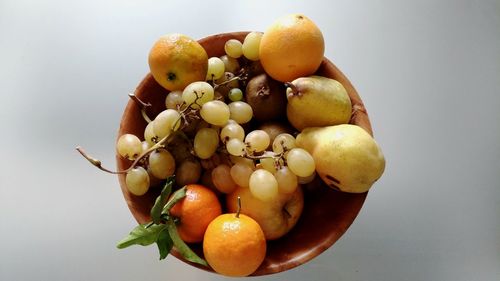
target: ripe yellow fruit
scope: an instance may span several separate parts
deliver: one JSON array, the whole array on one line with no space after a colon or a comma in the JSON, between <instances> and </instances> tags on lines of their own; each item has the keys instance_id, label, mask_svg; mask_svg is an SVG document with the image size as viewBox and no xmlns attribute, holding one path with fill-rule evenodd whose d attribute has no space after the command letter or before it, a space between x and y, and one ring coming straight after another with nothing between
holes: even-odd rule
<instances>
[{"instance_id":1,"label":"ripe yellow fruit","mask_svg":"<svg viewBox=\"0 0 500 281\"><path fill-rule=\"evenodd\" d=\"M301 14L290 14L276 20L263 34L260 44L260 61L265 71L274 79L283 82L290 82L297 78L314 74L322 62L324 54L324 38L319 28L308 18Z\"/></svg>"},{"instance_id":2,"label":"ripe yellow fruit","mask_svg":"<svg viewBox=\"0 0 500 281\"><path fill-rule=\"evenodd\" d=\"M208 56L204 48L195 40L185 35L179 34L168 34L159 38L150 51L149 56L149 64L151 73L156 81L163 87L169 91L182 90L189 84L196 81L204 81L205 79L208 67Z\"/></svg>"},{"instance_id":3,"label":"ripe yellow fruit","mask_svg":"<svg viewBox=\"0 0 500 281\"><path fill-rule=\"evenodd\" d=\"M360 126L349 124L342 124L333 126L305 128L296 138L296 145L305 149L310 152L315 161L317 172L324 182L334 189L352 193L362 193L368 191L371 187L382 175L385 169L385 158L381 148L371 135Z\"/></svg>"},{"instance_id":4,"label":"ripe yellow fruit","mask_svg":"<svg viewBox=\"0 0 500 281\"><path fill-rule=\"evenodd\" d=\"M237 217L235 213L227 213L219 216L210 223L205 233L203 241L203 250L205 259L215 272L226 276L239 277L247 276L256 271L265 258L267 246L263 231L257 222L248 216L241 214Z\"/></svg>"}]
</instances>

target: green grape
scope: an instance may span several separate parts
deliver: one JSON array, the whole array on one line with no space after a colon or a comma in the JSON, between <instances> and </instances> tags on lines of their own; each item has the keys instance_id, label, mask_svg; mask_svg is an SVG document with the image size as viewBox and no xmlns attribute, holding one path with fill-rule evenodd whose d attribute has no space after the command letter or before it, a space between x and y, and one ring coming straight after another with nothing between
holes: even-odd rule
<instances>
[{"instance_id":1,"label":"green grape","mask_svg":"<svg viewBox=\"0 0 500 281\"><path fill-rule=\"evenodd\" d=\"M241 57L242 53L242 44L239 40L235 39L231 39L227 41L226 42L224 48L226 54L231 57L236 58L237 58Z\"/></svg>"},{"instance_id":2,"label":"green grape","mask_svg":"<svg viewBox=\"0 0 500 281\"><path fill-rule=\"evenodd\" d=\"M253 169L255 169L255 164L253 160L245 157L230 155L229 158L231 163L235 164L239 163L244 164L249 166Z\"/></svg>"},{"instance_id":3,"label":"green grape","mask_svg":"<svg viewBox=\"0 0 500 281\"><path fill-rule=\"evenodd\" d=\"M187 159L182 161L176 170L175 175L176 182L178 186L184 186L184 185L197 183L201 176L202 169L199 161L195 159Z\"/></svg>"},{"instance_id":4,"label":"green grape","mask_svg":"<svg viewBox=\"0 0 500 281\"><path fill-rule=\"evenodd\" d=\"M269 146L270 142L270 138L268 134L263 130L255 130L251 132L245 137L245 143L249 146L249 150L253 152L261 152L265 150Z\"/></svg>"},{"instance_id":5,"label":"green grape","mask_svg":"<svg viewBox=\"0 0 500 281\"><path fill-rule=\"evenodd\" d=\"M133 160L141 154L143 150L142 149L142 143L138 137L132 134L125 134L121 136L120 137L117 142L116 147L118 154L123 157L130 160Z\"/></svg>"},{"instance_id":6,"label":"green grape","mask_svg":"<svg viewBox=\"0 0 500 281\"><path fill-rule=\"evenodd\" d=\"M207 123L218 126L223 126L228 122L230 114L229 108L227 104L221 101L215 100L204 103L200 111L201 116Z\"/></svg>"},{"instance_id":7,"label":"green grape","mask_svg":"<svg viewBox=\"0 0 500 281\"><path fill-rule=\"evenodd\" d=\"M163 180L160 179L155 177L152 173L151 168L150 170L149 165L146 169L148 173L149 181L149 188L154 187L161 186L159 185L163 184Z\"/></svg>"},{"instance_id":8,"label":"green grape","mask_svg":"<svg viewBox=\"0 0 500 281\"><path fill-rule=\"evenodd\" d=\"M230 140L230 139L235 138L243 142L245 134L243 127L238 124L232 120L230 119L229 118L227 125L226 125L221 129L220 134L220 138L223 143L225 143Z\"/></svg>"},{"instance_id":9,"label":"green grape","mask_svg":"<svg viewBox=\"0 0 500 281\"><path fill-rule=\"evenodd\" d=\"M181 117L180 113L176 110L172 109L166 109L156 116L156 117L153 121L153 131L155 135L157 135L159 139L162 139L173 131L175 131L180 128L181 122Z\"/></svg>"},{"instance_id":10,"label":"green grape","mask_svg":"<svg viewBox=\"0 0 500 281\"><path fill-rule=\"evenodd\" d=\"M243 98L243 92L238 88L232 88L228 93L228 97L231 101L235 102L236 101L241 101Z\"/></svg>"},{"instance_id":11,"label":"green grape","mask_svg":"<svg viewBox=\"0 0 500 281\"><path fill-rule=\"evenodd\" d=\"M197 156L202 159L207 159L211 157L216 151L218 146L219 140L219 136L217 130L210 128L201 128L196 134L194 140L194 150Z\"/></svg>"},{"instance_id":12,"label":"green grape","mask_svg":"<svg viewBox=\"0 0 500 281\"><path fill-rule=\"evenodd\" d=\"M144 137L146 142L151 146L152 146L159 140L158 136L154 133L154 125L153 127L154 122L149 122L146 127L144 131Z\"/></svg>"},{"instance_id":13,"label":"green grape","mask_svg":"<svg viewBox=\"0 0 500 281\"><path fill-rule=\"evenodd\" d=\"M300 177L307 177L311 175L315 172L315 163L313 157L305 150L301 148L293 148L287 153L286 158L287 164L290 170L296 175Z\"/></svg>"},{"instance_id":14,"label":"green grape","mask_svg":"<svg viewBox=\"0 0 500 281\"><path fill-rule=\"evenodd\" d=\"M250 32L245 38L243 43L242 46L242 52L244 56L248 59L252 61L256 61L259 60L259 49L260 43L263 33L259 32Z\"/></svg>"},{"instance_id":15,"label":"green grape","mask_svg":"<svg viewBox=\"0 0 500 281\"><path fill-rule=\"evenodd\" d=\"M253 172L253 168L250 166L246 164L242 163L236 163L231 167L230 174L234 182L239 186L244 187L248 187L249 185L249 181L250 177Z\"/></svg>"},{"instance_id":16,"label":"green grape","mask_svg":"<svg viewBox=\"0 0 500 281\"><path fill-rule=\"evenodd\" d=\"M182 94L182 98L187 105L194 109L200 109L203 104L214 99L214 90L212 86L208 83L203 81L198 81L190 84L184 89Z\"/></svg>"},{"instance_id":17,"label":"green grape","mask_svg":"<svg viewBox=\"0 0 500 281\"><path fill-rule=\"evenodd\" d=\"M274 174L274 175L278 183L278 188L280 193L284 193L288 194L292 193L297 189L298 185L298 178L288 167L284 166L277 170Z\"/></svg>"},{"instance_id":18,"label":"green grape","mask_svg":"<svg viewBox=\"0 0 500 281\"><path fill-rule=\"evenodd\" d=\"M143 152L146 151L151 148L151 144L150 143L146 141L143 141L141 142L142 146L142 150Z\"/></svg>"},{"instance_id":19,"label":"green grape","mask_svg":"<svg viewBox=\"0 0 500 281\"><path fill-rule=\"evenodd\" d=\"M206 170L211 170L220 164L221 164L221 159L219 155L220 154L214 153L211 157L207 159L203 159L200 161L201 163L202 168Z\"/></svg>"},{"instance_id":20,"label":"green grape","mask_svg":"<svg viewBox=\"0 0 500 281\"><path fill-rule=\"evenodd\" d=\"M231 175L230 170L231 172L231 167L227 165L223 164L220 164L212 170L212 181L216 188L218 190L223 193L227 194L233 192L237 187L237 185L232 178Z\"/></svg>"},{"instance_id":21,"label":"green grape","mask_svg":"<svg viewBox=\"0 0 500 281\"><path fill-rule=\"evenodd\" d=\"M150 185L150 181L148 173L144 168L139 166L134 168L128 172L127 172L125 180L127 188L129 192L137 196L140 196L144 194L148 191Z\"/></svg>"},{"instance_id":22,"label":"green grape","mask_svg":"<svg viewBox=\"0 0 500 281\"><path fill-rule=\"evenodd\" d=\"M179 109L182 105L184 101L182 98L182 91L180 90L176 90L178 91L173 91L168 94L167 95L165 99L165 104L167 109Z\"/></svg>"},{"instance_id":23,"label":"green grape","mask_svg":"<svg viewBox=\"0 0 500 281\"><path fill-rule=\"evenodd\" d=\"M243 124L248 122L252 119L253 115L253 111L251 106L247 103L242 101L234 101L236 102L232 102L228 105L230 110L230 119L231 119L235 121L239 124Z\"/></svg>"},{"instance_id":24,"label":"green grape","mask_svg":"<svg viewBox=\"0 0 500 281\"><path fill-rule=\"evenodd\" d=\"M286 133L282 133L275 137L275 138L272 145L273 151L278 154L283 152L285 150L287 151L291 149L296 147L295 140L295 138L290 134Z\"/></svg>"},{"instance_id":25,"label":"green grape","mask_svg":"<svg viewBox=\"0 0 500 281\"><path fill-rule=\"evenodd\" d=\"M298 183L301 184L307 184L311 182L315 179L316 174L316 170L315 172L310 175L311 176L305 177L297 177L298 179Z\"/></svg>"},{"instance_id":26,"label":"green grape","mask_svg":"<svg viewBox=\"0 0 500 281\"><path fill-rule=\"evenodd\" d=\"M279 194L278 183L276 179L273 174L268 171L264 169L259 169L254 171L251 175L249 179L249 188L252 195L256 198L263 201L270 201L276 198Z\"/></svg>"},{"instance_id":27,"label":"green grape","mask_svg":"<svg viewBox=\"0 0 500 281\"><path fill-rule=\"evenodd\" d=\"M220 58L224 64L225 71L228 72L233 73L237 73L240 69L240 65L237 59L231 57L226 55L222 56Z\"/></svg>"},{"instance_id":28,"label":"green grape","mask_svg":"<svg viewBox=\"0 0 500 281\"><path fill-rule=\"evenodd\" d=\"M225 67L224 63L220 58L216 57L212 57L208 59L208 68L206 78L207 81L210 81L218 79L222 77L224 73L225 69Z\"/></svg>"},{"instance_id":29,"label":"green grape","mask_svg":"<svg viewBox=\"0 0 500 281\"><path fill-rule=\"evenodd\" d=\"M171 139L169 143L169 147L173 147L169 151L175 159L176 163L180 163L187 159L188 158L192 157L191 150L191 144L183 139L182 137L176 137Z\"/></svg>"},{"instance_id":30,"label":"green grape","mask_svg":"<svg viewBox=\"0 0 500 281\"><path fill-rule=\"evenodd\" d=\"M149 167L153 176L159 179L165 179L174 174L175 170L175 159L169 151L164 149L160 149L153 152L149 155Z\"/></svg>"},{"instance_id":31,"label":"green grape","mask_svg":"<svg viewBox=\"0 0 500 281\"><path fill-rule=\"evenodd\" d=\"M264 169L274 174L276 171L276 163L274 159L270 157L271 158L266 158L260 159L260 163L263 169Z\"/></svg>"},{"instance_id":32,"label":"green grape","mask_svg":"<svg viewBox=\"0 0 500 281\"><path fill-rule=\"evenodd\" d=\"M245 154L246 146L244 142L239 139L235 138L233 138L226 142L226 149L230 155L237 156L242 156Z\"/></svg>"},{"instance_id":33,"label":"green grape","mask_svg":"<svg viewBox=\"0 0 500 281\"><path fill-rule=\"evenodd\" d=\"M231 72L225 72L223 76L220 78L216 80L216 84L218 84L217 91L219 91L223 96L227 96L230 89L239 87L239 79L235 79L235 75Z\"/></svg>"}]
</instances>

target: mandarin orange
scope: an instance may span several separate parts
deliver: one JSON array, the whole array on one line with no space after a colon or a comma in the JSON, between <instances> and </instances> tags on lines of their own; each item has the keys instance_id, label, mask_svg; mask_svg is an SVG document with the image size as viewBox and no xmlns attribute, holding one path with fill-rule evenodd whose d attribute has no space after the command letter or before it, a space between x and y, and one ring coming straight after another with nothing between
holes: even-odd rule
<instances>
[{"instance_id":1,"label":"mandarin orange","mask_svg":"<svg viewBox=\"0 0 500 281\"><path fill-rule=\"evenodd\" d=\"M323 36L320 30L313 21L301 14L290 14L276 20L264 33L261 39L260 46L260 61L265 71L274 79L283 82L290 82L297 78L312 75L319 67L323 59L325 46Z\"/></svg>"},{"instance_id":2,"label":"mandarin orange","mask_svg":"<svg viewBox=\"0 0 500 281\"><path fill-rule=\"evenodd\" d=\"M158 39L150 51L148 59L151 73L156 81L163 87L169 91L182 90L189 84L196 81L204 81L205 79L208 67L208 56L204 48L195 40L183 34L167 34Z\"/></svg>"},{"instance_id":3,"label":"mandarin orange","mask_svg":"<svg viewBox=\"0 0 500 281\"><path fill-rule=\"evenodd\" d=\"M196 243L202 241L206 229L210 222L222 213L221 205L215 193L207 187L196 184L191 184L187 185L186 196L180 201L173 206L170 210L171 215L178 218L179 222L177 226L178 233L183 241L189 243Z\"/></svg>"},{"instance_id":4,"label":"mandarin orange","mask_svg":"<svg viewBox=\"0 0 500 281\"><path fill-rule=\"evenodd\" d=\"M205 233L203 244L203 252L207 262L215 272L226 276L239 277L247 276L255 272L265 258L267 246L263 231L257 222L251 218L243 214L227 213L219 216L210 223Z\"/></svg>"}]
</instances>

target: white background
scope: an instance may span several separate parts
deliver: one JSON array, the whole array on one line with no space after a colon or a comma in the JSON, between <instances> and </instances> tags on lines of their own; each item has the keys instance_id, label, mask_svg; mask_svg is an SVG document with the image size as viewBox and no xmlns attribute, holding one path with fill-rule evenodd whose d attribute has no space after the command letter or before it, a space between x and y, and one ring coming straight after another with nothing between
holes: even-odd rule
<instances>
[{"instance_id":1,"label":"white background","mask_svg":"<svg viewBox=\"0 0 500 281\"><path fill-rule=\"evenodd\" d=\"M387 166L383 178L373 187L359 216L344 236L331 248L310 262L288 272L267 277L261 280L438 280L443 281L500 280L500 2L495 1L199 1L145 0L141 1L56 1L0 0L0 156L0 280L223 280L219 276L189 267L172 257L158 262L156 247L135 247L120 251L114 246L135 224L122 197L116 177L96 170L75 152L74 147L80 144L110 167L114 167L114 141L127 96L148 71L147 55L152 44L162 34L177 32L196 38L227 31L264 30L276 17L293 12L301 12L313 19L322 30L326 41L326 55L351 79L368 108L376 138L386 154Z\"/></svg>"}]
</instances>

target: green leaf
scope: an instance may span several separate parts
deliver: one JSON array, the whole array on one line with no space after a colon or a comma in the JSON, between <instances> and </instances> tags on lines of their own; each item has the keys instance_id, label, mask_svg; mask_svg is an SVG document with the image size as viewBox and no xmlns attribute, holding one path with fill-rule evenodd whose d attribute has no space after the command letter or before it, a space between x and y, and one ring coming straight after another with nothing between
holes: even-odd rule
<instances>
[{"instance_id":1,"label":"green leaf","mask_svg":"<svg viewBox=\"0 0 500 281\"><path fill-rule=\"evenodd\" d=\"M146 228L146 224L140 224L133 229L130 234L117 243L117 248L121 249L126 248L133 245L137 245L146 246L155 243L158 239L159 235L167 226L163 224L159 225L152 225Z\"/></svg>"},{"instance_id":2,"label":"green leaf","mask_svg":"<svg viewBox=\"0 0 500 281\"><path fill-rule=\"evenodd\" d=\"M165 229L160 232L160 233L158 238L156 242L158 247L160 256L160 260L164 259L167 257L173 246L173 242L167 230Z\"/></svg>"},{"instance_id":3,"label":"green leaf","mask_svg":"<svg viewBox=\"0 0 500 281\"><path fill-rule=\"evenodd\" d=\"M172 196L172 197L166 204L163 209L163 212L161 213L168 213L169 211L175 204L186 196L186 193L187 187L185 186L175 192Z\"/></svg>"},{"instance_id":4,"label":"green leaf","mask_svg":"<svg viewBox=\"0 0 500 281\"><path fill-rule=\"evenodd\" d=\"M175 178L173 177L169 177L165 185L160 194L156 199L156 200L151 210L151 216L153 223L158 224L160 223L162 210L166 201L170 195Z\"/></svg>"},{"instance_id":5,"label":"green leaf","mask_svg":"<svg viewBox=\"0 0 500 281\"><path fill-rule=\"evenodd\" d=\"M184 242L180 237L177 231L176 225L175 224L172 220L168 220L166 224L167 225L167 229L173 242L173 244L183 257L187 260L201 265L208 266L207 262L191 250L188 245L184 243Z\"/></svg>"}]
</instances>

